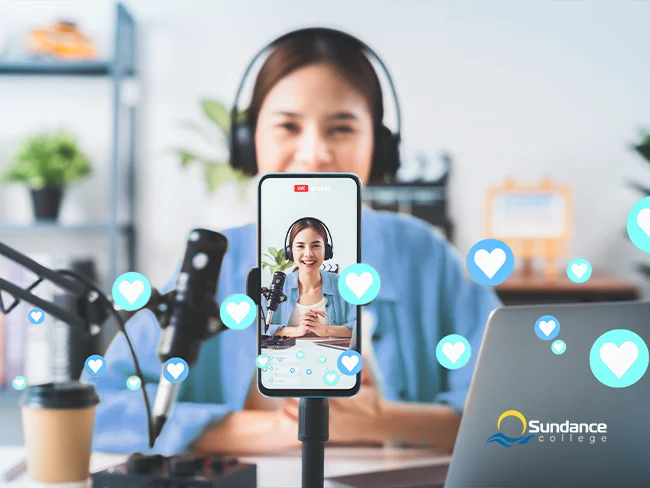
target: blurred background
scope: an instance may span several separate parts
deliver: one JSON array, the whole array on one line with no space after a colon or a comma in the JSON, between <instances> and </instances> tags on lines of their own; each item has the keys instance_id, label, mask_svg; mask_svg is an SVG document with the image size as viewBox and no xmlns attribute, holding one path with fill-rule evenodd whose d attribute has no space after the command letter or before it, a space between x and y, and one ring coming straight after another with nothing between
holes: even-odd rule
<instances>
[{"instance_id":1,"label":"blurred background","mask_svg":"<svg viewBox=\"0 0 650 488\"><path fill-rule=\"evenodd\" d=\"M632 245L624 230L631 206L650 193L650 165L642 154L650 155L650 63L648 59L650 2L630 1L388 1L372 0L315 2L248 0L239 2L187 0L0 1L0 240L50 267L72 267L95 280L109 293L114 278L127 271L139 271L157 288L171 278L192 227L218 230L255 220L256 180L241 180L227 168L227 115L245 67L259 49L283 32L306 26L332 26L359 37L376 50L388 67L396 84L402 115L402 167L397 180L364 187L364 199L373 207L414 214L440 228L464 256L475 242L487 236L488 192L510 181L517 187L538 185L545 179L570 191L571 203L564 209L566 234L556 260L560 277L551 281L538 266L532 274L515 276L497 290L505 304L568 301L627 300L647 297L650 291L649 257ZM0 331L0 383L10 390L13 376L24 373L29 383L78 374L87 354L103 351L114 331L108 329L96 340L78 337L61 324L33 326L24 320L26 312L7 315ZM595 273L588 283L572 286L563 271L574 257L590 260ZM0 259L0 275L28 285L31 277ZM387 127L395 129L395 107L384 85ZM38 292L62 301L56 290L45 287ZM63 359L70 350L78 356L70 366Z\"/></svg>"}]
</instances>

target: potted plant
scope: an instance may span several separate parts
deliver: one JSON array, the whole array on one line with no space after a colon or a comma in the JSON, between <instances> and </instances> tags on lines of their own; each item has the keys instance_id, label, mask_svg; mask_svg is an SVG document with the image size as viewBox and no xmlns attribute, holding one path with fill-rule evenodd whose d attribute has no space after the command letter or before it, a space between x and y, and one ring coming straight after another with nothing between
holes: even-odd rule
<instances>
[{"instance_id":1,"label":"potted plant","mask_svg":"<svg viewBox=\"0 0 650 488\"><path fill-rule=\"evenodd\" d=\"M202 168L208 192L212 193L220 185L230 182L236 182L240 184L240 190L244 190L251 178L240 171L232 168L229 163L228 144L230 129L230 113L221 101L214 99L202 99L200 103L202 111L211 127L207 128L187 121L184 126L201 135L206 142L213 148L213 155L199 155L196 151L183 149L176 150L182 167L186 168L193 164L199 164ZM244 116L243 112L240 116Z\"/></svg>"},{"instance_id":2,"label":"potted plant","mask_svg":"<svg viewBox=\"0 0 650 488\"><path fill-rule=\"evenodd\" d=\"M9 168L0 179L4 182L18 182L23 183L29 187L31 191L34 213L36 220L56 220L58 217L65 187L78 180L88 175L91 171L89 157L79 149L75 135L66 130L61 130L51 133L42 133L27 138L20 146L10 161Z\"/></svg>"},{"instance_id":3,"label":"potted plant","mask_svg":"<svg viewBox=\"0 0 650 488\"><path fill-rule=\"evenodd\" d=\"M284 271L295 266L295 263L286 259L284 255L284 249L277 249L273 247L268 247L268 252L263 255L271 260L269 261L263 259L262 265L262 269L270 268L271 275L277 271Z\"/></svg>"}]
</instances>

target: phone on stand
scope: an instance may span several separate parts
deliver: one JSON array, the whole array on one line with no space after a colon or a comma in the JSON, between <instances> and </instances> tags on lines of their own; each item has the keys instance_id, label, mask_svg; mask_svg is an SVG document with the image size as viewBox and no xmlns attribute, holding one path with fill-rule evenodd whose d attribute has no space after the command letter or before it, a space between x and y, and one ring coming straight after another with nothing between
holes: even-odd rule
<instances>
[{"instance_id":1,"label":"phone on stand","mask_svg":"<svg viewBox=\"0 0 650 488\"><path fill-rule=\"evenodd\" d=\"M339 290L339 275L349 266L361 262L361 181L353 173L269 173L261 177L258 188L258 263L261 275L258 333L258 386L261 394L272 397L339 397L354 396L361 386L361 372L351 375L339 370L339 357L351 349L361 354L361 307L345 301Z\"/></svg>"}]
</instances>

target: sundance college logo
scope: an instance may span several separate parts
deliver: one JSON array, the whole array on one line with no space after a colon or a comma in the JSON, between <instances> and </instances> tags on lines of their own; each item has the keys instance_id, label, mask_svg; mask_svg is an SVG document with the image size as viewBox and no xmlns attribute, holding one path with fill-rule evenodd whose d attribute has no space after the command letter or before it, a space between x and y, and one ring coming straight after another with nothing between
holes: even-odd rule
<instances>
[{"instance_id":1,"label":"sundance college logo","mask_svg":"<svg viewBox=\"0 0 650 488\"><path fill-rule=\"evenodd\" d=\"M574 442L595 444L597 442L606 442L607 424L603 423L576 423L567 421L560 423L550 423L533 420L528 421L521 412L514 410L508 410L501 415L496 423L499 431L488 438L485 443L497 443L504 447L510 448L514 444L524 445L535 439L541 443ZM502 421L509 417L513 417L521 422L522 428L520 437L510 437L500 432Z\"/></svg>"}]
</instances>

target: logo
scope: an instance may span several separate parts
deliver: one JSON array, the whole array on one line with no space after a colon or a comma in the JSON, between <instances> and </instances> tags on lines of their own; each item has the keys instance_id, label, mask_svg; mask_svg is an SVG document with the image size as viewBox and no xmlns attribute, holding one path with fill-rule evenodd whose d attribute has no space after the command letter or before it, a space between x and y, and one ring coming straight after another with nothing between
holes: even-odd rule
<instances>
[{"instance_id":1,"label":"logo","mask_svg":"<svg viewBox=\"0 0 650 488\"><path fill-rule=\"evenodd\" d=\"M310 186L302 184L304 185L294 185L294 192L307 192L309 191L309 187Z\"/></svg>"},{"instance_id":2,"label":"logo","mask_svg":"<svg viewBox=\"0 0 650 488\"><path fill-rule=\"evenodd\" d=\"M493 443L509 448L515 444L526 445L534 438L540 443L576 442L581 443L588 442L593 445L599 440L606 443L607 424L601 423L572 422L568 420L561 423L549 422L543 422L539 420L532 420L528 421L522 413L516 410L508 410L501 414L497 421L498 432L492 435L486 440L486 444ZM512 416L516 422L508 422L508 433L514 433L516 437L511 437L501 432L502 421ZM513 430L513 424L517 426L517 430ZM521 423L521 433L518 429Z\"/></svg>"},{"instance_id":3,"label":"logo","mask_svg":"<svg viewBox=\"0 0 650 488\"><path fill-rule=\"evenodd\" d=\"M536 437L533 434L525 435L527 428L527 421L524 415L520 412L516 410L509 410L500 415L497 424L497 429L500 431L502 422L505 418L514 417L521 422L522 426L521 436L512 438L500 432L494 434L487 439L486 444L491 443L497 443L505 447L510 448L514 444L519 444L523 445L528 443L532 439Z\"/></svg>"}]
</instances>

